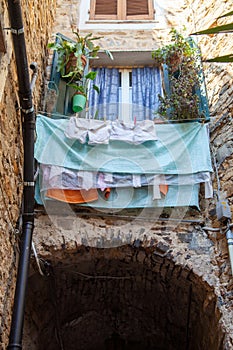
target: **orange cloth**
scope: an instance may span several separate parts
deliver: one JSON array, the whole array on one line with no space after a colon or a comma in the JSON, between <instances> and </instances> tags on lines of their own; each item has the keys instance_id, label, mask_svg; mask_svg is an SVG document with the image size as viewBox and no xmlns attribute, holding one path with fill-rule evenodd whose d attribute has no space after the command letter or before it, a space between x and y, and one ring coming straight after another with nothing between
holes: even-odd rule
<instances>
[{"instance_id":1,"label":"orange cloth","mask_svg":"<svg viewBox=\"0 0 233 350\"><path fill-rule=\"evenodd\" d=\"M90 202L94 201L98 199L98 193L96 189L84 190L78 190L60 189L54 188L56 189L48 189L46 195L47 197L61 201L69 203L77 203L75 204L81 203Z\"/></svg>"},{"instance_id":2,"label":"orange cloth","mask_svg":"<svg viewBox=\"0 0 233 350\"><path fill-rule=\"evenodd\" d=\"M168 185L166 184L160 184L159 187L161 193L165 196L167 194L168 190Z\"/></svg>"},{"instance_id":3,"label":"orange cloth","mask_svg":"<svg viewBox=\"0 0 233 350\"><path fill-rule=\"evenodd\" d=\"M106 188L104 191L104 195L105 199L108 199L110 195L111 191L111 188Z\"/></svg>"}]
</instances>

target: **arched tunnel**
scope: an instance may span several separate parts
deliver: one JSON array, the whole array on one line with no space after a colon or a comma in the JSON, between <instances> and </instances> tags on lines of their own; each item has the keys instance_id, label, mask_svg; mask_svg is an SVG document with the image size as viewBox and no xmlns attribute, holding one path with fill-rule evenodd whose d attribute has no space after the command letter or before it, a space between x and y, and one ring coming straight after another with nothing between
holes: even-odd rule
<instances>
[{"instance_id":1,"label":"arched tunnel","mask_svg":"<svg viewBox=\"0 0 233 350\"><path fill-rule=\"evenodd\" d=\"M217 307L217 298L210 286L190 270L177 265L170 258L156 254L149 248L134 247L129 245L116 248L106 249L90 248L82 246L75 252L62 251L54 253L47 270L48 276L43 277L36 273L30 274L25 317L24 350L107 350L118 349L125 350L148 350L152 349L165 350L222 350L224 334L219 324L220 314Z\"/></svg>"}]
</instances>

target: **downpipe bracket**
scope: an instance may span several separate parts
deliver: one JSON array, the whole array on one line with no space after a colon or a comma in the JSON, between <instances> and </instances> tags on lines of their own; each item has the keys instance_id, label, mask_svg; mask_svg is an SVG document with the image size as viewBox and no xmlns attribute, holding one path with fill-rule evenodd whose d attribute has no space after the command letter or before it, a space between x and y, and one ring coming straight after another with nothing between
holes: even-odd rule
<instances>
[{"instance_id":1,"label":"downpipe bracket","mask_svg":"<svg viewBox=\"0 0 233 350\"><path fill-rule=\"evenodd\" d=\"M22 345L18 344L9 344L7 348L7 350L16 349L22 349Z\"/></svg>"},{"instance_id":2,"label":"downpipe bracket","mask_svg":"<svg viewBox=\"0 0 233 350\"><path fill-rule=\"evenodd\" d=\"M34 187L35 184L34 181L32 182L26 182L22 183L24 184L24 187Z\"/></svg>"},{"instance_id":3,"label":"downpipe bracket","mask_svg":"<svg viewBox=\"0 0 233 350\"><path fill-rule=\"evenodd\" d=\"M24 114L28 114L34 112L34 107L32 107L28 109L21 109Z\"/></svg>"},{"instance_id":4,"label":"downpipe bracket","mask_svg":"<svg viewBox=\"0 0 233 350\"><path fill-rule=\"evenodd\" d=\"M10 28L12 34L16 35L20 35L24 33L24 27L18 29L12 28Z\"/></svg>"}]
</instances>

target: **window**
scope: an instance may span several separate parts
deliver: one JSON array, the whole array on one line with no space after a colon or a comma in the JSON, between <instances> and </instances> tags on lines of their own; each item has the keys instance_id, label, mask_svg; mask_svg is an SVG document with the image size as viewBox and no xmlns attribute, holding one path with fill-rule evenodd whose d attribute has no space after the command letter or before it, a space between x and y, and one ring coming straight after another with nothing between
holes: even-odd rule
<instances>
[{"instance_id":1,"label":"window","mask_svg":"<svg viewBox=\"0 0 233 350\"><path fill-rule=\"evenodd\" d=\"M146 20L153 19L154 15L153 4L153 0L91 0L90 15L90 20L108 20L106 19L115 20L124 20L139 19Z\"/></svg>"},{"instance_id":2,"label":"window","mask_svg":"<svg viewBox=\"0 0 233 350\"><path fill-rule=\"evenodd\" d=\"M89 94L89 105L90 117L94 117L98 116L99 119L108 119L112 120L119 119L128 122L137 120L138 121L146 119L154 119L156 111L158 110L159 102L158 95L162 93L162 89L161 76L159 68L153 67L146 67L142 68L123 69L113 68L99 68L95 69L98 73L94 83L99 87L100 93L98 94L90 85Z\"/></svg>"}]
</instances>

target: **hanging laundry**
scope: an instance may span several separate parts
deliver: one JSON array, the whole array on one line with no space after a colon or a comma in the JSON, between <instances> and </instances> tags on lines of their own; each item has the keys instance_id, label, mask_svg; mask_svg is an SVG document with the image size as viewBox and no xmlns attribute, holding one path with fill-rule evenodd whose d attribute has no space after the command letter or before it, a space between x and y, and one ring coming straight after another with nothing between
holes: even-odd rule
<instances>
[{"instance_id":1,"label":"hanging laundry","mask_svg":"<svg viewBox=\"0 0 233 350\"><path fill-rule=\"evenodd\" d=\"M159 187L160 192L161 192L165 197L168 191L168 185L166 184L160 184Z\"/></svg>"},{"instance_id":2,"label":"hanging laundry","mask_svg":"<svg viewBox=\"0 0 233 350\"><path fill-rule=\"evenodd\" d=\"M104 144L108 144L109 142L111 130L111 126L110 121L105 121L90 119L89 123L90 121L88 132L88 144L93 145Z\"/></svg>"},{"instance_id":3,"label":"hanging laundry","mask_svg":"<svg viewBox=\"0 0 233 350\"><path fill-rule=\"evenodd\" d=\"M134 129L135 125L132 123L125 123L122 121L118 121L118 120L112 122L111 135L111 140L115 140L122 141L130 143L133 143L134 133Z\"/></svg>"},{"instance_id":4,"label":"hanging laundry","mask_svg":"<svg viewBox=\"0 0 233 350\"><path fill-rule=\"evenodd\" d=\"M133 187L138 188L136 187L141 187L141 176L139 175L134 174L132 175Z\"/></svg>"},{"instance_id":5,"label":"hanging laundry","mask_svg":"<svg viewBox=\"0 0 233 350\"><path fill-rule=\"evenodd\" d=\"M211 180L207 181L205 183L205 197L206 199L211 198L213 198L213 188Z\"/></svg>"},{"instance_id":6,"label":"hanging laundry","mask_svg":"<svg viewBox=\"0 0 233 350\"><path fill-rule=\"evenodd\" d=\"M140 144L147 141L156 141L157 139L156 130L154 122L151 120L145 120L135 124L134 133L134 138L133 143L136 144Z\"/></svg>"},{"instance_id":7,"label":"hanging laundry","mask_svg":"<svg viewBox=\"0 0 233 350\"><path fill-rule=\"evenodd\" d=\"M194 206L199 208L198 199L199 188L199 184L191 186L183 186L183 187L181 192L179 186L169 186L169 190L166 196L163 196L159 199L154 199L153 186L136 188L113 188L108 199L100 196L96 202L80 204L82 206L86 206L96 208L116 209L133 208L148 208L182 206Z\"/></svg>"},{"instance_id":8,"label":"hanging laundry","mask_svg":"<svg viewBox=\"0 0 233 350\"><path fill-rule=\"evenodd\" d=\"M105 190L104 188L103 194L104 192L104 197L105 199L109 199L111 193L111 189L110 188L106 188Z\"/></svg>"},{"instance_id":9,"label":"hanging laundry","mask_svg":"<svg viewBox=\"0 0 233 350\"><path fill-rule=\"evenodd\" d=\"M82 144L86 143L88 133L89 125L89 119L71 117L68 122L64 131L65 136L68 138L77 140Z\"/></svg>"},{"instance_id":10,"label":"hanging laundry","mask_svg":"<svg viewBox=\"0 0 233 350\"><path fill-rule=\"evenodd\" d=\"M156 183L153 187L153 200L157 199L161 199L161 194L160 190L159 185L156 185Z\"/></svg>"},{"instance_id":11,"label":"hanging laundry","mask_svg":"<svg viewBox=\"0 0 233 350\"><path fill-rule=\"evenodd\" d=\"M93 206L111 208L173 206L193 205L198 206L198 199L199 183L210 181L210 174L212 170L206 126L198 123L188 123L156 125L158 140L134 145L130 143L133 139L129 142L123 142L119 139L111 141L112 133L108 144L98 144L98 148L88 144L90 125L90 120L75 118L74 130L69 126L70 120L65 118L53 120L43 116L37 116L35 154L37 162L48 168L40 173L36 188L39 201L49 198L74 202L80 202L77 196L80 190L90 191L100 189L113 188L106 203L102 203L99 198L93 202ZM134 137L136 128L139 123L133 124L128 127L129 133ZM79 137L71 139L65 136L65 132L69 129ZM119 124L119 122L111 122L111 126L118 125L123 131L126 124ZM206 187L206 196L212 193L209 183ZM50 166L56 166L61 168L50 169ZM99 169L103 175L100 180ZM94 128L93 137L97 135ZM87 204L86 199L82 205ZM113 197L115 202L110 202ZM155 179L155 175L161 175Z\"/></svg>"},{"instance_id":12,"label":"hanging laundry","mask_svg":"<svg viewBox=\"0 0 233 350\"><path fill-rule=\"evenodd\" d=\"M64 132L66 137L72 139L78 140L82 144L87 141L89 145L108 144L110 140L115 140L122 141L133 144L140 144L147 141L153 141L157 140L154 122L151 120L147 120L136 123L126 123L122 121L106 121L100 120L79 118L75 117L71 117L67 126Z\"/></svg>"},{"instance_id":13,"label":"hanging laundry","mask_svg":"<svg viewBox=\"0 0 233 350\"><path fill-rule=\"evenodd\" d=\"M78 140L81 144L88 142L88 144L93 145L104 144L108 144L110 138L111 126L110 121L106 121L90 119L71 117L64 132L65 136L68 138Z\"/></svg>"},{"instance_id":14,"label":"hanging laundry","mask_svg":"<svg viewBox=\"0 0 233 350\"><path fill-rule=\"evenodd\" d=\"M99 145L96 147L71 140L65 136L64 132L69 124L70 120L66 119L59 119L53 120L50 118L38 115L36 119L36 129L37 135L35 147L35 157L39 163L63 166L71 169L80 170L95 171L99 169L100 159L102 164L101 171L106 172L133 173L137 175L142 168L144 174L153 174L182 175L212 170L206 126L199 123L161 124L156 124L156 131L159 141L146 142L140 145L132 145L125 142L114 142L110 140L109 145Z\"/></svg>"},{"instance_id":15,"label":"hanging laundry","mask_svg":"<svg viewBox=\"0 0 233 350\"><path fill-rule=\"evenodd\" d=\"M153 174L149 175L147 174L111 173L84 171L79 171L57 166L40 164L40 186L43 191L49 188L78 189L83 189L88 190L92 188L98 188L102 190L106 188L133 187L135 188L143 186L155 185L160 186L160 192L166 196L168 185L177 185L181 186L186 185L191 185L201 183L206 183L206 198L211 198L213 191L211 183L210 172L202 172L194 174L176 175L169 175Z\"/></svg>"},{"instance_id":16,"label":"hanging laundry","mask_svg":"<svg viewBox=\"0 0 233 350\"><path fill-rule=\"evenodd\" d=\"M66 168L57 166L40 164L41 174L41 187L44 189L52 188L69 189L83 189L88 190L96 187L96 178L97 174L96 172L82 171L76 171Z\"/></svg>"},{"instance_id":17,"label":"hanging laundry","mask_svg":"<svg viewBox=\"0 0 233 350\"><path fill-rule=\"evenodd\" d=\"M87 191L85 190L72 190L55 188L53 189L48 189L45 195L49 198L64 202L76 204L93 202L94 201L98 200L98 193L96 189L91 189Z\"/></svg>"},{"instance_id":18,"label":"hanging laundry","mask_svg":"<svg viewBox=\"0 0 233 350\"><path fill-rule=\"evenodd\" d=\"M104 173L104 179L107 185L108 184L112 184L113 182L113 174L111 173Z\"/></svg>"},{"instance_id":19,"label":"hanging laundry","mask_svg":"<svg viewBox=\"0 0 233 350\"><path fill-rule=\"evenodd\" d=\"M161 199L160 185L159 181L161 178L161 176L159 175L155 175L153 178L153 200L160 199Z\"/></svg>"},{"instance_id":20,"label":"hanging laundry","mask_svg":"<svg viewBox=\"0 0 233 350\"><path fill-rule=\"evenodd\" d=\"M80 187L83 189L88 190L94 188L95 188L96 179L97 173L95 172L83 171L79 171L77 175L80 179L81 185Z\"/></svg>"},{"instance_id":21,"label":"hanging laundry","mask_svg":"<svg viewBox=\"0 0 233 350\"><path fill-rule=\"evenodd\" d=\"M135 145L143 143L147 141L156 141L157 139L154 122L151 120L147 120L136 123L126 123L122 121L114 121L112 122L112 126L110 140L114 140L123 141L131 144L135 144Z\"/></svg>"}]
</instances>

